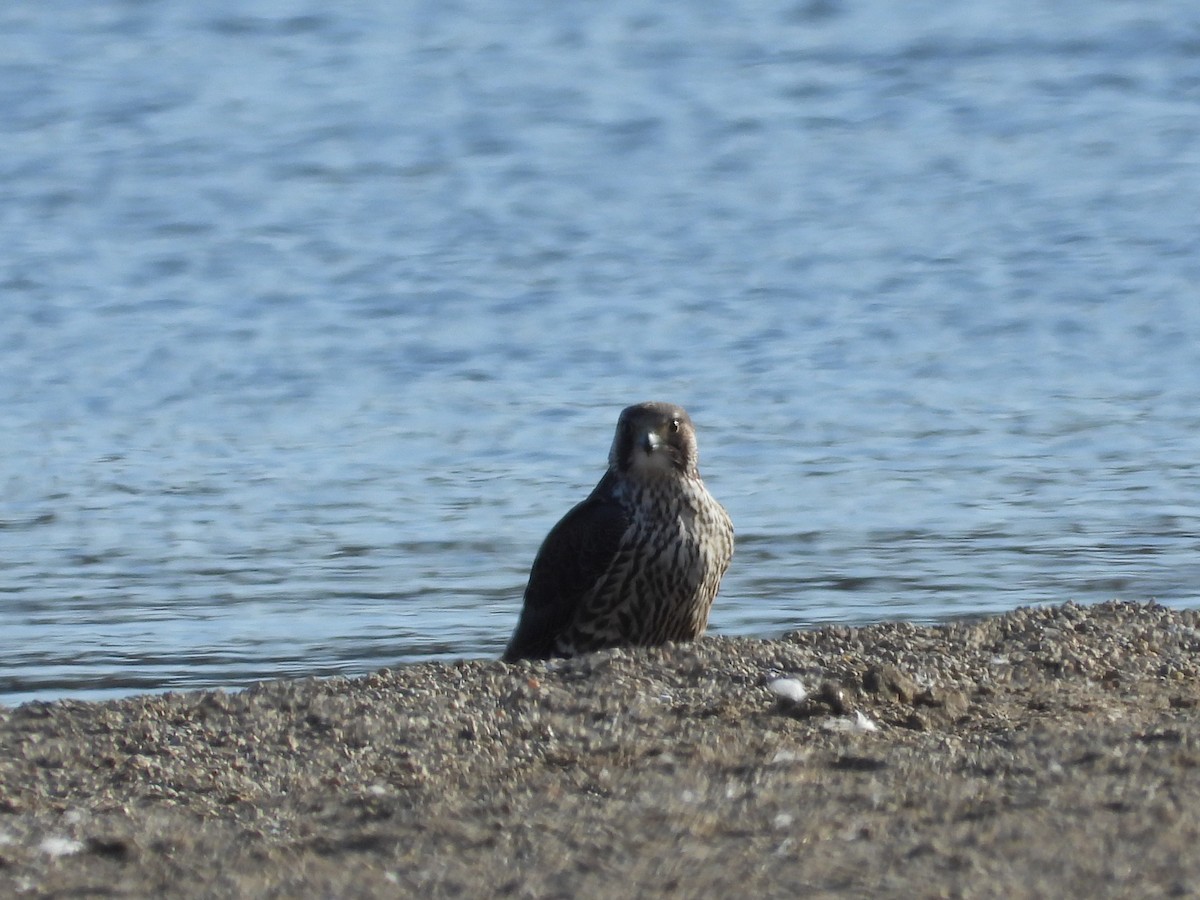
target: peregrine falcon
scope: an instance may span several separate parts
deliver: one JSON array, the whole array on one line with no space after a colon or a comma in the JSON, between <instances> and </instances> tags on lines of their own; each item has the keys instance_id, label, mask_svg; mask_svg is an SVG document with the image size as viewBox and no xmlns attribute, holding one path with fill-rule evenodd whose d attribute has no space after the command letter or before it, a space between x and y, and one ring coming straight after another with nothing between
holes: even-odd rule
<instances>
[{"instance_id":1,"label":"peregrine falcon","mask_svg":"<svg viewBox=\"0 0 1200 900\"><path fill-rule=\"evenodd\" d=\"M712 602L733 555L734 531L728 513L709 493L700 477L695 429L684 409L668 403L643 403L626 408L620 415L605 474L590 495L567 513L546 537L533 563L518 624L504 654L504 660L566 656L619 645L653 645L696 638L704 632Z\"/></svg>"}]
</instances>

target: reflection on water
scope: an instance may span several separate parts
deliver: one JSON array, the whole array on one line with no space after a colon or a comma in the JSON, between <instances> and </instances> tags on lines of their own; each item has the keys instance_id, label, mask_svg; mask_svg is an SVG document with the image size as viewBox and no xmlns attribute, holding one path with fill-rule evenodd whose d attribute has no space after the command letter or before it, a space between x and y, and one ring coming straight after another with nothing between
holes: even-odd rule
<instances>
[{"instance_id":1,"label":"reflection on water","mask_svg":"<svg viewBox=\"0 0 1200 900\"><path fill-rule=\"evenodd\" d=\"M0 167L0 655L0 701L245 682L276 675L360 672L410 659L498 654L512 628L529 563L547 529L599 479L618 409L645 398L678 401L698 420L704 475L738 526L737 554L712 618L716 632L767 635L822 621L935 620L1045 602L1127 599L1195 603L1200 345L1196 81L1188 15L1109 1L1033 10L971 1L923 18L887 4L757 3L665 11L639 1L570 9L366 5L308 16L266 0L244 8L111 4L71 18L29 6L0 10L0 116L7 132Z\"/></svg>"}]
</instances>

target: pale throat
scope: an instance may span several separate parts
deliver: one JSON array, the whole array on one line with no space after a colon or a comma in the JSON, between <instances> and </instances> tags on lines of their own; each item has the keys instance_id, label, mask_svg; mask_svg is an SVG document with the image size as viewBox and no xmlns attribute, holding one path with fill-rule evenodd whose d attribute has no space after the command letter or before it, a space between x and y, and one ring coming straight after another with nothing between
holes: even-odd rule
<instances>
[{"instance_id":1,"label":"pale throat","mask_svg":"<svg viewBox=\"0 0 1200 900\"><path fill-rule=\"evenodd\" d=\"M638 447L634 452L629 468L630 473L643 477L662 477L666 476L676 478L687 476L678 469L666 449L661 449L648 453Z\"/></svg>"}]
</instances>

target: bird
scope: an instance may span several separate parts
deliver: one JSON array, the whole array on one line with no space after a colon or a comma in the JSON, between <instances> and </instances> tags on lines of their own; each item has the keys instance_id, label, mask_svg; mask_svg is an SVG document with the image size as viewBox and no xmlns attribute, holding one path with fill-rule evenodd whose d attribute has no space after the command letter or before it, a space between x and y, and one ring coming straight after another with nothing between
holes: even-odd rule
<instances>
[{"instance_id":1,"label":"bird","mask_svg":"<svg viewBox=\"0 0 1200 900\"><path fill-rule=\"evenodd\" d=\"M518 622L502 657L506 661L572 656L600 649L621 646L649 646L695 639L705 631L711 606L732 558L735 532L727 511L710 494L700 476L695 428L686 410L671 403L649 402L625 407L619 417L605 472L589 496L570 510L549 532L533 561Z\"/></svg>"}]
</instances>

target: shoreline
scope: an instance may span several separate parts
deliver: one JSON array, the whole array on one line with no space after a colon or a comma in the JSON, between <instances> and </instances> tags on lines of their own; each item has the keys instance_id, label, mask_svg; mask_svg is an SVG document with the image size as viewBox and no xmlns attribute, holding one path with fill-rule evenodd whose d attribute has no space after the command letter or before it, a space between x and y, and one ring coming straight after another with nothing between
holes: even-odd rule
<instances>
[{"instance_id":1,"label":"shoreline","mask_svg":"<svg viewBox=\"0 0 1200 900\"><path fill-rule=\"evenodd\" d=\"M410 664L360 677L269 681L240 690L152 694L102 701L63 700L0 708L0 894L16 896L460 896L803 895L940 896L1195 895L1200 886L1200 612L1116 602L1019 609L999 616L939 625L824 626L775 639L713 638L655 649L607 651L571 660L509 664L487 660Z\"/></svg>"}]
</instances>

